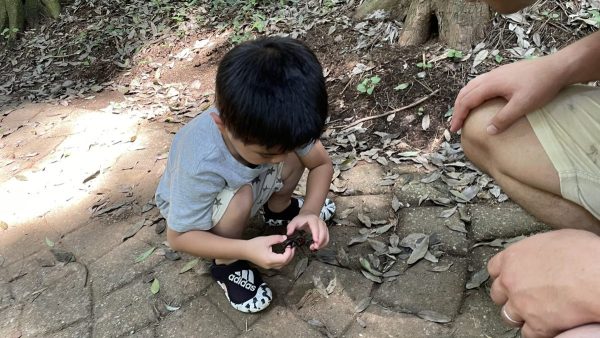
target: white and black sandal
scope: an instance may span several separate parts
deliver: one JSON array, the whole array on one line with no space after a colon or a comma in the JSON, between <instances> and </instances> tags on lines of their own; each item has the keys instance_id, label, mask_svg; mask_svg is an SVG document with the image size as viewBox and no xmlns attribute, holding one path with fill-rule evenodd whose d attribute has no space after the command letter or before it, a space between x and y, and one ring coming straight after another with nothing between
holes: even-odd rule
<instances>
[{"instance_id":1,"label":"white and black sandal","mask_svg":"<svg viewBox=\"0 0 600 338\"><path fill-rule=\"evenodd\" d=\"M272 298L272 291L262 279L259 272L255 269L250 267L247 261L240 260L228 265L221 265L213 263L210 269L212 276L223 289L231 305L236 309L245 313L255 313L263 310L270 305Z\"/></svg>"},{"instance_id":2,"label":"white and black sandal","mask_svg":"<svg viewBox=\"0 0 600 338\"><path fill-rule=\"evenodd\" d=\"M304 199L300 197L292 197L290 205L284 210L277 213L273 212L269 209L267 204L264 205L264 211L265 223L270 226L286 226L293 218L297 216L304 203ZM320 213L320 218L325 221L327 221L331 219L335 213L336 209L335 203L331 200L327 198L325 201Z\"/></svg>"}]
</instances>

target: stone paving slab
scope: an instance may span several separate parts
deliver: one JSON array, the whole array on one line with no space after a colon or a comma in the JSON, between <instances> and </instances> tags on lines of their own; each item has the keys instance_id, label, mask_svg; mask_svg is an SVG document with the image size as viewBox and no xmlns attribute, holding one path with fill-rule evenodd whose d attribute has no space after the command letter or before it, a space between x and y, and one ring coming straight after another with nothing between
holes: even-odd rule
<instances>
[{"instance_id":1,"label":"stone paving slab","mask_svg":"<svg viewBox=\"0 0 600 338\"><path fill-rule=\"evenodd\" d=\"M153 268L163 261L165 258L155 255L151 255L142 262L135 263L135 258L153 247L149 245L131 238L114 249L109 253L96 261L89 266L90 272L90 276L94 282L93 283L94 299L102 299L109 292L129 282L138 276Z\"/></svg>"},{"instance_id":2,"label":"stone paving slab","mask_svg":"<svg viewBox=\"0 0 600 338\"><path fill-rule=\"evenodd\" d=\"M159 322L156 328L157 337L222 337L236 337L240 332L231 321L220 312L218 308L214 305L205 297L198 297L191 302L182 306L182 308L172 313Z\"/></svg>"},{"instance_id":3,"label":"stone paving slab","mask_svg":"<svg viewBox=\"0 0 600 338\"><path fill-rule=\"evenodd\" d=\"M474 337L478 336L501 337L518 337L515 330L508 328L503 322L500 316L500 308L492 302L489 293L486 289L478 289L476 290L470 290L465 293L464 302L460 313L455 320L454 324L455 332L455 337Z\"/></svg>"},{"instance_id":4,"label":"stone paving slab","mask_svg":"<svg viewBox=\"0 0 600 338\"><path fill-rule=\"evenodd\" d=\"M493 337L511 337L515 336L515 331L505 326L499 314L500 309L491 299L489 295L489 290L491 281L489 280L480 287L472 290L466 290L460 312L455 321L456 337L471 337L484 334ZM501 251L500 248L481 246L473 249L469 258L468 271L471 271L469 275L486 267L489 260L492 256Z\"/></svg>"},{"instance_id":5,"label":"stone paving slab","mask_svg":"<svg viewBox=\"0 0 600 338\"><path fill-rule=\"evenodd\" d=\"M74 337L81 338L87 338L91 337L91 330L92 328L89 320L85 320L78 323L73 324L70 326L56 333L48 335L47 337L52 338L70 338Z\"/></svg>"},{"instance_id":6,"label":"stone paving slab","mask_svg":"<svg viewBox=\"0 0 600 338\"><path fill-rule=\"evenodd\" d=\"M489 240L497 238L510 238L522 235L527 235L538 232L550 230L550 228L532 216L514 203L507 202L494 206L484 205L474 205L470 206L472 236L475 241L480 241Z\"/></svg>"},{"instance_id":7,"label":"stone paving slab","mask_svg":"<svg viewBox=\"0 0 600 338\"><path fill-rule=\"evenodd\" d=\"M15 263L8 268L8 274L15 280L11 282L12 293L17 301L21 301L29 297L33 293L50 286L65 278L72 278L72 275L87 274L86 269L83 265L77 262L66 264L56 261L53 255L48 250L44 250L39 253L21 262Z\"/></svg>"},{"instance_id":8,"label":"stone paving slab","mask_svg":"<svg viewBox=\"0 0 600 338\"><path fill-rule=\"evenodd\" d=\"M3 264L0 268L0 280L5 280L7 274L2 271L8 266L18 261L26 258L43 249L45 245L44 242L46 237L55 235L56 233L50 229L40 225L28 223L20 226L9 231L4 231L0 237L0 255L3 260Z\"/></svg>"},{"instance_id":9,"label":"stone paving slab","mask_svg":"<svg viewBox=\"0 0 600 338\"><path fill-rule=\"evenodd\" d=\"M22 336L22 332L19 328L19 320L21 313L23 305L22 304L18 304L0 311L0 318L3 318L0 321L0 337L18 337Z\"/></svg>"},{"instance_id":10,"label":"stone paving slab","mask_svg":"<svg viewBox=\"0 0 600 338\"><path fill-rule=\"evenodd\" d=\"M352 246L348 246L348 244L353 237L357 236L359 227L352 227L339 225L341 226L333 226L329 228L330 238L330 242L328 245L327 250L337 254L338 250L343 249L348 254L349 258L350 268L357 271L361 269L359 261L359 257L367 257L367 255L373 253L373 250L369 244L365 242L366 243L353 244ZM374 239L387 242L388 239L383 237L375 237Z\"/></svg>"},{"instance_id":11,"label":"stone paving slab","mask_svg":"<svg viewBox=\"0 0 600 338\"><path fill-rule=\"evenodd\" d=\"M90 286L87 282L87 272L83 270L72 274L67 278L61 279L57 284L38 290L40 295L25 303L21 319L21 330L24 336L32 336L41 335L58 330L80 320L90 317L91 313L91 307Z\"/></svg>"},{"instance_id":12,"label":"stone paving slab","mask_svg":"<svg viewBox=\"0 0 600 338\"><path fill-rule=\"evenodd\" d=\"M444 207L413 207L409 208L403 208L398 211L398 224L396 232L401 239L411 233L423 233L429 235L435 235L441 242L440 247L442 251L450 253L454 255L464 256L468 253L469 245L469 241L466 234L456 231L450 230L450 227L455 227L464 226L459 217L458 212L448 218L442 218L439 216L441 212L448 209Z\"/></svg>"},{"instance_id":13,"label":"stone paving slab","mask_svg":"<svg viewBox=\"0 0 600 338\"><path fill-rule=\"evenodd\" d=\"M435 337L439 338L446 337L467 337L452 335L449 327L442 325L426 321L417 317L392 311L373 304L357 317L357 320L353 321L348 331L341 336L350 338L365 337L409 337L413 338L428 337Z\"/></svg>"},{"instance_id":14,"label":"stone paving slab","mask_svg":"<svg viewBox=\"0 0 600 338\"><path fill-rule=\"evenodd\" d=\"M78 260L88 263L91 263L110 252L114 248L118 246L122 243L122 229L126 227L125 225L116 224L102 219L96 219L86 225L75 231L70 233L62 238L58 243L67 250L72 252ZM123 223L128 223L132 221L127 221Z\"/></svg>"},{"instance_id":15,"label":"stone paving slab","mask_svg":"<svg viewBox=\"0 0 600 338\"><path fill-rule=\"evenodd\" d=\"M127 333L119 337L140 338L155 337L156 335L155 329L152 323L150 326L145 328L140 329L132 332Z\"/></svg>"},{"instance_id":16,"label":"stone paving slab","mask_svg":"<svg viewBox=\"0 0 600 338\"><path fill-rule=\"evenodd\" d=\"M139 280L105 296L95 297L94 314L95 321L93 331L93 337L117 337L137 330L145 327L149 324L158 320L158 315L153 308L155 305L155 299L150 290L150 284Z\"/></svg>"},{"instance_id":17,"label":"stone paving slab","mask_svg":"<svg viewBox=\"0 0 600 338\"><path fill-rule=\"evenodd\" d=\"M430 183L423 183L419 181L427 175L422 174L405 174L398 179L394 185L393 192L397 197L400 202L415 207L419 205L419 201L424 198L427 197L431 199L438 198L447 198L451 197L447 186L442 183L437 181Z\"/></svg>"},{"instance_id":18,"label":"stone paving slab","mask_svg":"<svg viewBox=\"0 0 600 338\"><path fill-rule=\"evenodd\" d=\"M355 308L360 301L370 295L373 283L365 279L359 272L324 264L317 261L312 261L304 273L296 282L293 288L285 298L289 308L297 309L297 314L306 321L317 320L325 325L328 331L335 336L339 336L354 318ZM328 287L333 280L335 286L330 294L326 296L316 290L319 288L315 285L315 280L320 280L322 287Z\"/></svg>"},{"instance_id":19,"label":"stone paving slab","mask_svg":"<svg viewBox=\"0 0 600 338\"><path fill-rule=\"evenodd\" d=\"M285 307L278 305L276 305L254 325L249 330L242 333L239 337L248 338L277 337L288 337L292 336L300 338L322 338L324 335L318 331L312 326L303 320L295 316L292 311Z\"/></svg>"},{"instance_id":20,"label":"stone paving slab","mask_svg":"<svg viewBox=\"0 0 600 338\"><path fill-rule=\"evenodd\" d=\"M187 261L181 260L177 262L171 262L167 261L146 273L146 277L151 275L159 280L161 287L159 293L155 296L166 303L177 305L187 303L191 299L203 292L210 284L214 283L211 275L198 275L193 269L182 274L178 273ZM159 309L161 313L165 312L162 305Z\"/></svg>"},{"instance_id":21,"label":"stone paving slab","mask_svg":"<svg viewBox=\"0 0 600 338\"><path fill-rule=\"evenodd\" d=\"M347 189L346 192L352 195L372 195L389 194L391 191L391 186L383 186L379 184L385 175L383 168L380 165L372 163L360 162L351 170L345 171L340 174L340 179L344 181Z\"/></svg>"},{"instance_id":22,"label":"stone paving slab","mask_svg":"<svg viewBox=\"0 0 600 338\"><path fill-rule=\"evenodd\" d=\"M468 262L463 258L449 256L441 259L439 265L445 265L450 262L454 263L449 270L444 272L434 272L429 270L434 266L423 259L407 270L394 281L384 283L374 292L374 299L384 306L402 311L417 312L426 310L436 312L454 318L459 310L466 281L466 267Z\"/></svg>"},{"instance_id":23,"label":"stone paving slab","mask_svg":"<svg viewBox=\"0 0 600 338\"><path fill-rule=\"evenodd\" d=\"M0 282L0 311L9 307L15 304L15 300L11 292L11 288L9 283L5 282Z\"/></svg>"},{"instance_id":24,"label":"stone paving slab","mask_svg":"<svg viewBox=\"0 0 600 338\"><path fill-rule=\"evenodd\" d=\"M56 240L60 237L65 235L85 226L94 220L90 218L91 214L89 208L97 200L97 196L89 194L89 195L78 200L78 202L74 205L63 206L59 205L56 206L51 210L44 214L43 219L46 225L53 230L55 235L52 239Z\"/></svg>"},{"instance_id":25,"label":"stone paving slab","mask_svg":"<svg viewBox=\"0 0 600 338\"><path fill-rule=\"evenodd\" d=\"M390 193L385 195L369 195L347 196L338 196L334 198L337 210L341 211L353 208L352 213L344 220L353 223L357 225L361 225L361 223L358 219L358 213L361 212L366 215L372 220L389 220L395 218L391 205L392 197Z\"/></svg>"}]
</instances>

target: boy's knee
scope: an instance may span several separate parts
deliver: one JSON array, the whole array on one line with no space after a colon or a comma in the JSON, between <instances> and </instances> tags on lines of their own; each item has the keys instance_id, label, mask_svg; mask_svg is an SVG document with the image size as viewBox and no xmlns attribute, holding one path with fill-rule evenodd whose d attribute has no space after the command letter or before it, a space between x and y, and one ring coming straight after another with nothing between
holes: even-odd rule
<instances>
[{"instance_id":1,"label":"boy's knee","mask_svg":"<svg viewBox=\"0 0 600 338\"><path fill-rule=\"evenodd\" d=\"M238 190L232 199L229 206L227 211L231 211L231 209L243 213L250 211L253 205L253 194L252 187L250 184L246 184L238 189Z\"/></svg>"}]
</instances>

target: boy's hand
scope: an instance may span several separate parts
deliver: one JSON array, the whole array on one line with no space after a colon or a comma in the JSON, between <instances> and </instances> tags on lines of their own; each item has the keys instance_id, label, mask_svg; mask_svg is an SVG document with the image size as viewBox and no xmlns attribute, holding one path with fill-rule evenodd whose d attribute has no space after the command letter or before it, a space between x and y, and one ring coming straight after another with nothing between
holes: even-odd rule
<instances>
[{"instance_id":1,"label":"boy's hand","mask_svg":"<svg viewBox=\"0 0 600 338\"><path fill-rule=\"evenodd\" d=\"M287 236L277 235L272 235L270 236L266 236L256 237L248 240L248 255L247 253L248 260L261 267L267 269L279 269L285 266L294 258L295 248L286 247L284 253L280 254L273 252L272 246L281 243L286 240Z\"/></svg>"},{"instance_id":2,"label":"boy's hand","mask_svg":"<svg viewBox=\"0 0 600 338\"><path fill-rule=\"evenodd\" d=\"M318 215L312 214L300 214L290 221L287 227L287 235L290 236L297 230L309 231L311 233L313 242L310 246L310 249L314 251L324 248L329 243L329 232L326 224Z\"/></svg>"}]
</instances>

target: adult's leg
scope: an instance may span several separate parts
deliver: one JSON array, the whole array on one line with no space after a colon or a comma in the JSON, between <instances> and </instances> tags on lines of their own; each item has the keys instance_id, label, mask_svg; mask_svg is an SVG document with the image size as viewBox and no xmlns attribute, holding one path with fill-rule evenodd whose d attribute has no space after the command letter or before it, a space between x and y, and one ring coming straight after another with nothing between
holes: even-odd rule
<instances>
[{"instance_id":1,"label":"adult's leg","mask_svg":"<svg viewBox=\"0 0 600 338\"><path fill-rule=\"evenodd\" d=\"M554 338L595 338L600 337L600 324L590 324L586 325L571 329L560 334Z\"/></svg>"},{"instance_id":2,"label":"adult's leg","mask_svg":"<svg viewBox=\"0 0 600 338\"><path fill-rule=\"evenodd\" d=\"M507 130L497 135L487 135L486 128L492 116L504 106L506 101L498 99L490 101L471 112L462 129L462 142L465 153L472 162L495 179L510 198L543 222L557 228L574 228L588 230L600 234L600 221L582 207L561 197L559 176L536 136L527 118L523 117L514 124Z\"/></svg>"},{"instance_id":3,"label":"adult's leg","mask_svg":"<svg viewBox=\"0 0 600 338\"><path fill-rule=\"evenodd\" d=\"M292 195L303 173L305 168L300 161L298 157L294 152L290 152L285 160L281 176L283 187L278 191L273 193L267 203L269 209L274 212L280 212L286 209L290 204Z\"/></svg>"}]
</instances>

